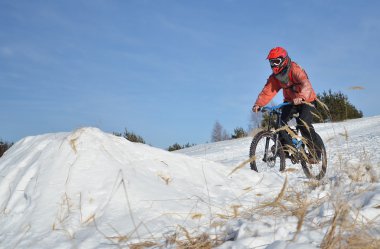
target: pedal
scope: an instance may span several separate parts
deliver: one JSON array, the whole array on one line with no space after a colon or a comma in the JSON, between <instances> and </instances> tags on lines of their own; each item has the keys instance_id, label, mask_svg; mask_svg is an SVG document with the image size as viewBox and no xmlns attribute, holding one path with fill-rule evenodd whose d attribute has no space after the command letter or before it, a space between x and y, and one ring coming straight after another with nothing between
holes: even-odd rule
<instances>
[{"instance_id":1,"label":"pedal","mask_svg":"<svg viewBox=\"0 0 380 249\"><path fill-rule=\"evenodd\" d=\"M292 163L292 164L296 164L300 161L299 160L293 153L291 156L290 154L290 159Z\"/></svg>"}]
</instances>

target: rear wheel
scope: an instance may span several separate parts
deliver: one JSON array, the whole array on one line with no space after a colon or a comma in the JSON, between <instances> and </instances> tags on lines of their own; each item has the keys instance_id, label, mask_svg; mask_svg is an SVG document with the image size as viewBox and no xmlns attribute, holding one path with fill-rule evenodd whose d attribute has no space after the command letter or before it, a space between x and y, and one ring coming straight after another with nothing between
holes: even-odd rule
<instances>
[{"instance_id":1,"label":"rear wheel","mask_svg":"<svg viewBox=\"0 0 380 249\"><path fill-rule=\"evenodd\" d=\"M321 153L320 158L316 159L315 160L315 155L312 155L309 149L305 146L301 160L301 164L304 172L307 177L310 178L319 180L323 178L326 173L327 165L327 156L325 147L323 141L320 136L316 133L317 141L317 145L318 143L321 147Z\"/></svg>"},{"instance_id":2,"label":"rear wheel","mask_svg":"<svg viewBox=\"0 0 380 249\"><path fill-rule=\"evenodd\" d=\"M250 148L250 152L249 155L251 159L250 166L252 170L259 172L275 170L276 171L283 171L285 168L285 154L282 147L280 141L276 140L273 133L268 131L262 131L255 135L252 141Z\"/></svg>"}]
</instances>

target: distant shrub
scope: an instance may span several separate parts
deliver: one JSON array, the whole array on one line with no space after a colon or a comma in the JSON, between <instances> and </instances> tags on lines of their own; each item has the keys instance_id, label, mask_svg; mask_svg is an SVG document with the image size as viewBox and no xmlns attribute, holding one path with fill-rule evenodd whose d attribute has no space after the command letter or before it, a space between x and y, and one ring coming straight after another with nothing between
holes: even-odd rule
<instances>
[{"instance_id":1,"label":"distant shrub","mask_svg":"<svg viewBox=\"0 0 380 249\"><path fill-rule=\"evenodd\" d=\"M182 146L180 144L176 143L174 144L170 146L169 145L168 151L173 151L182 149Z\"/></svg>"},{"instance_id":2,"label":"distant shrub","mask_svg":"<svg viewBox=\"0 0 380 249\"><path fill-rule=\"evenodd\" d=\"M140 136L135 134L136 133L130 132L126 129L125 130L123 133L114 132L113 134L117 136L123 137L132 142L141 143L145 144L145 140Z\"/></svg>"},{"instance_id":3,"label":"distant shrub","mask_svg":"<svg viewBox=\"0 0 380 249\"><path fill-rule=\"evenodd\" d=\"M166 150L170 151L174 151L182 149L191 147L195 145L196 144L192 144L188 143L184 145L181 145L177 143L172 144L174 145L168 146L170 147Z\"/></svg>"},{"instance_id":4,"label":"distant shrub","mask_svg":"<svg viewBox=\"0 0 380 249\"><path fill-rule=\"evenodd\" d=\"M2 157L2 155L14 144L12 143L11 143L0 140L0 157Z\"/></svg>"},{"instance_id":5,"label":"distant shrub","mask_svg":"<svg viewBox=\"0 0 380 249\"><path fill-rule=\"evenodd\" d=\"M234 129L234 134L232 135L232 139L242 138L248 136L248 134L242 127L238 127Z\"/></svg>"}]
</instances>

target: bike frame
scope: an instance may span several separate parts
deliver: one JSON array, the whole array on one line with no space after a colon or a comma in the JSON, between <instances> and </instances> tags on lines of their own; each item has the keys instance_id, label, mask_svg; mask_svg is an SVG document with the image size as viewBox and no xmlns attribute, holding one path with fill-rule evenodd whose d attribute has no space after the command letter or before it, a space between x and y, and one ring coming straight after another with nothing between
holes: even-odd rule
<instances>
[{"instance_id":1,"label":"bike frame","mask_svg":"<svg viewBox=\"0 0 380 249\"><path fill-rule=\"evenodd\" d=\"M305 174L309 178L315 179L319 180L323 178L326 173L327 163L327 159L326 150L321 137L316 133L316 142L320 143L320 151L317 151L318 154L314 155L311 153L307 144L303 142L303 138L296 137L287 129L284 131L278 131L288 124L281 123L281 118L283 111L283 106L292 105L292 103L284 102L282 104L270 107L263 107L258 110L265 113L267 112L269 117L268 127L254 136L250 147L251 169L261 173L261 167L267 167L271 168L276 167L279 162L280 171L285 169L286 158L290 158L292 164L296 164L300 163ZM286 145L282 148L280 133L285 132L292 137L291 141L294 146L294 151ZM293 114L292 118L296 118L297 124L295 129L289 127L297 136L300 132L300 121L299 116ZM274 145L271 144L273 140ZM263 165L261 161L265 162ZM260 170L257 169L259 165Z\"/></svg>"}]
</instances>

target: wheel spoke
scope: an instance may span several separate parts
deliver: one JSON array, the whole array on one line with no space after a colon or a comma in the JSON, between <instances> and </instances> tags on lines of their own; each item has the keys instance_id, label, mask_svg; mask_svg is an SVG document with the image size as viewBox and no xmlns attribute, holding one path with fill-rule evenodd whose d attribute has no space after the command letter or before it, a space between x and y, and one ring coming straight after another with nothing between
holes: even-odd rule
<instances>
[{"instance_id":1,"label":"wheel spoke","mask_svg":"<svg viewBox=\"0 0 380 249\"><path fill-rule=\"evenodd\" d=\"M318 134L317 133L317 137L319 141L319 143L321 147L321 157L317 159L313 159L312 157L308 157L312 159L311 160L303 159L301 161L302 167L304 172L307 177L319 180L323 178L326 172L327 164L327 160L326 151L322 140ZM310 151L306 148L306 155L311 155Z\"/></svg>"},{"instance_id":2,"label":"wheel spoke","mask_svg":"<svg viewBox=\"0 0 380 249\"><path fill-rule=\"evenodd\" d=\"M252 142L250 154L251 156L254 155L256 159L251 164L251 168L259 172L270 171L279 171L284 169L285 163L284 154L281 147L279 143L275 147L275 141L273 137L272 133L267 132L263 132L254 138ZM277 151L274 150L277 146Z\"/></svg>"}]
</instances>

